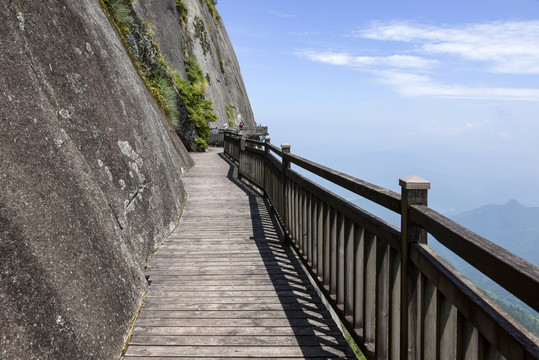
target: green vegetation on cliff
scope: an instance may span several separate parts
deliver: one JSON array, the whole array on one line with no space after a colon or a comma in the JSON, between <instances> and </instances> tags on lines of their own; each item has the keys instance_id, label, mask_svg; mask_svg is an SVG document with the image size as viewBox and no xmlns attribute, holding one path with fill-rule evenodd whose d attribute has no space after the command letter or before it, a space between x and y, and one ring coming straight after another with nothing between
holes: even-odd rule
<instances>
[{"instance_id":1,"label":"green vegetation on cliff","mask_svg":"<svg viewBox=\"0 0 539 360\"><path fill-rule=\"evenodd\" d=\"M225 106L229 127L233 128L235 125L235 117L234 112L236 109L236 107L231 104L226 103Z\"/></svg>"},{"instance_id":2,"label":"green vegetation on cliff","mask_svg":"<svg viewBox=\"0 0 539 360\"><path fill-rule=\"evenodd\" d=\"M197 146L201 149L207 149L207 141L211 132L209 124L217 119L217 116L213 113L212 102L204 98L204 92L197 88L193 84L182 79L180 73L176 71L173 71L174 76L180 92L181 97L188 110L189 117L194 123L199 136L196 138Z\"/></svg>"},{"instance_id":3,"label":"green vegetation on cliff","mask_svg":"<svg viewBox=\"0 0 539 360\"><path fill-rule=\"evenodd\" d=\"M188 81L182 79L181 74L165 62L159 47L154 41L146 23L139 18L134 11L130 0L102 0L101 4L110 15L111 19L115 24L130 55L134 59L134 63L141 69L141 73L151 93L165 115L171 126L183 141L188 150L195 151L204 151L207 147L207 143L210 133L209 122L215 121L218 117L213 113L212 102L205 99L204 95L209 83L207 78L194 58L190 57L186 59L185 65ZM177 0L176 4L181 22L187 20L187 9L183 1Z\"/></svg>"},{"instance_id":4,"label":"green vegetation on cliff","mask_svg":"<svg viewBox=\"0 0 539 360\"><path fill-rule=\"evenodd\" d=\"M206 3L208 7L209 11L213 18L217 19L215 20L220 20L220 16L217 11L216 7L217 1L215 0L206 0Z\"/></svg>"},{"instance_id":5,"label":"green vegetation on cliff","mask_svg":"<svg viewBox=\"0 0 539 360\"><path fill-rule=\"evenodd\" d=\"M184 27L187 22L187 18L188 10L186 6L183 2L182 0L176 0L176 6L181 24Z\"/></svg>"}]
</instances>

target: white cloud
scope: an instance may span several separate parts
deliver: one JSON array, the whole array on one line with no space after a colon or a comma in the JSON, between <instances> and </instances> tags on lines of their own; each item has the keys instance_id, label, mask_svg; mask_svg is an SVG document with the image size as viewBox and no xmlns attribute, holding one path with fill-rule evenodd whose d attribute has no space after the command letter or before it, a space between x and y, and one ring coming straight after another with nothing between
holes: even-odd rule
<instances>
[{"instance_id":1,"label":"white cloud","mask_svg":"<svg viewBox=\"0 0 539 360\"><path fill-rule=\"evenodd\" d=\"M539 74L539 21L497 22L456 26L436 26L408 22L374 23L370 27L355 33L356 37L385 41L393 41L398 43L398 53L390 43L376 49L377 56L370 56L365 49L361 55L348 52L322 51L309 49L298 51L294 55L316 62L349 67L374 74L378 81L390 85L401 95L455 99L521 101L539 102L539 88L522 88L503 85L473 85L449 84L434 80L435 72L451 74L454 79L458 79L460 69L473 70L479 73L487 71L492 73L520 75L524 74L531 75ZM468 73L464 81L470 83L475 78ZM378 56L381 48L390 55Z\"/></svg>"},{"instance_id":2,"label":"white cloud","mask_svg":"<svg viewBox=\"0 0 539 360\"><path fill-rule=\"evenodd\" d=\"M388 24L375 23L369 28L356 32L355 35L360 37L378 40L404 42L416 44L415 50L427 54L451 54L469 60L485 62L490 72L512 74L539 74L539 21L533 21L511 22L496 22L458 26L438 26L418 24L406 22L395 22Z\"/></svg>"},{"instance_id":3,"label":"white cloud","mask_svg":"<svg viewBox=\"0 0 539 360\"><path fill-rule=\"evenodd\" d=\"M302 50L295 53L298 56L306 58L312 61L335 65L340 65L358 68L379 67L406 68L425 69L436 63L436 61L422 58L417 56L403 55L377 56L357 56L342 52L336 52L326 51L321 52L313 50Z\"/></svg>"},{"instance_id":4,"label":"white cloud","mask_svg":"<svg viewBox=\"0 0 539 360\"><path fill-rule=\"evenodd\" d=\"M281 13L274 10L270 10L270 13L273 15L284 18L298 18L298 15L294 14L291 14Z\"/></svg>"},{"instance_id":5,"label":"white cloud","mask_svg":"<svg viewBox=\"0 0 539 360\"><path fill-rule=\"evenodd\" d=\"M394 87L398 93L408 96L416 96L442 98L459 99L494 100L519 101L539 101L539 89L529 88L519 88L491 87L481 86L473 87L458 85L449 85L437 82L428 76L390 70L386 71L378 71L376 74L381 82L388 84Z\"/></svg>"},{"instance_id":6,"label":"white cloud","mask_svg":"<svg viewBox=\"0 0 539 360\"><path fill-rule=\"evenodd\" d=\"M312 36L320 35L322 33L319 31L305 31L303 32L292 32L291 35L297 36L301 37Z\"/></svg>"}]
</instances>

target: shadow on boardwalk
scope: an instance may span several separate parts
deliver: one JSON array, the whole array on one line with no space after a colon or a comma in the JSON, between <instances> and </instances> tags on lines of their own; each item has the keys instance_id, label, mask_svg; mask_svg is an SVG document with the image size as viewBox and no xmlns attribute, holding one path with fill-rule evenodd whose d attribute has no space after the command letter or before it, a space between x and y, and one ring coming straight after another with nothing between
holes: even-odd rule
<instances>
[{"instance_id":1,"label":"shadow on boardwalk","mask_svg":"<svg viewBox=\"0 0 539 360\"><path fill-rule=\"evenodd\" d=\"M344 355L354 358L353 354L344 338L307 277L298 259L284 240L283 232L267 201L249 185L238 179L238 168L228 157L221 153L220 157L230 165L227 178L240 189L246 193L249 198L251 221L254 235L252 239L257 246L287 319L294 332L295 338L305 357L333 357Z\"/></svg>"}]
</instances>

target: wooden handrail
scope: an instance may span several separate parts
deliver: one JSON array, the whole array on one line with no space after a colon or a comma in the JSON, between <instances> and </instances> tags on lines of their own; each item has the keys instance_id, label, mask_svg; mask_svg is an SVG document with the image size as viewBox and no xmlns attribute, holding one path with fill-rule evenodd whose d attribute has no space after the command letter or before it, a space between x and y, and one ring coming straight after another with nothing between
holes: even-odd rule
<instances>
[{"instance_id":1,"label":"wooden handrail","mask_svg":"<svg viewBox=\"0 0 539 360\"><path fill-rule=\"evenodd\" d=\"M441 243L484 274L519 298L537 311L539 310L539 268L505 249L474 233L466 228L427 207L415 205L410 207L410 219L422 227Z\"/></svg>"},{"instance_id":2,"label":"wooden handrail","mask_svg":"<svg viewBox=\"0 0 539 360\"><path fill-rule=\"evenodd\" d=\"M403 192L399 194L324 166L290 153L290 145L280 148L270 143L269 137L265 142L241 139L238 134L225 132L224 151L239 164L239 174L264 192L285 232L285 238L296 251L331 306L368 359L416 359L447 358L487 358L528 359L539 358L539 339L515 320L432 250L427 243L427 235L431 234L449 249L536 310L539 306L539 271L537 267L441 215L427 206L427 193L431 183L416 177L399 179ZM401 215L401 230L333 193L291 168L290 163Z\"/></svg>"},{"instance_id":3,"label":"wooden handrail","mask_svg":"<svg viewBox=\"0 0 539 360\"><path fill-rule=\"evenodd\" d=\"M289 161L323 178L359 195L395 212L399 213L401 212L400 203L400 194L394 192L335 170L329 168L293 154L288 154L284 157L289 158Z\"/></svg>"}]
</instances>

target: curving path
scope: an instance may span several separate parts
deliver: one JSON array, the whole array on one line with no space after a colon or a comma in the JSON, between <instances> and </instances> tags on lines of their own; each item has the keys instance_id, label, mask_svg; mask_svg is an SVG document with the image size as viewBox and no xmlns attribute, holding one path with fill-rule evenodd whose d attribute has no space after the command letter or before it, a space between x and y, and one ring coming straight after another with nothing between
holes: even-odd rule
<instances>
[{"instance_id":1,"label":"curving path","mask_svg":"<svg viewBox=\"0 0 539 360\"><path fill-rule=\"evenodd\" d=\"M206 153L192 154L197 165L184 179L189 198L178 229L158 250L152 258L147 271L151 285L135 327L125 359L157 359L284 358L289 359L312 358L355 358L349 347L305 275L298 261L290 250L283 246L280 230L264 199L236 178L237 169L222 153L222 149L212 148Z\"/></svg>"}]
</instances>

